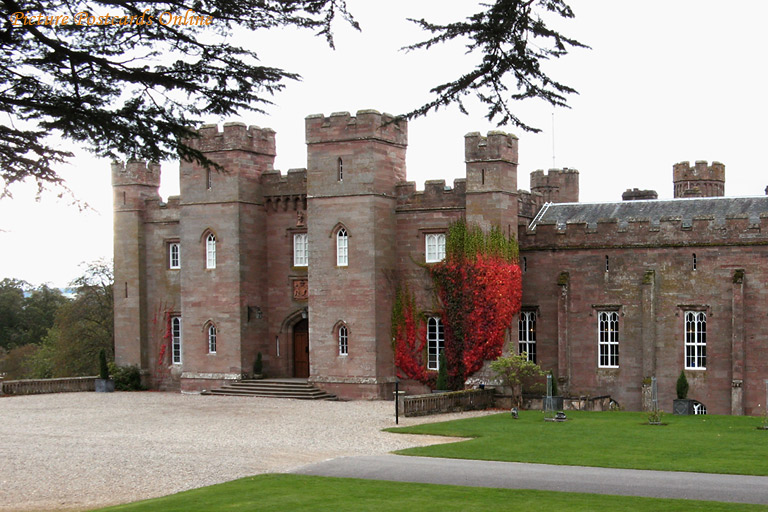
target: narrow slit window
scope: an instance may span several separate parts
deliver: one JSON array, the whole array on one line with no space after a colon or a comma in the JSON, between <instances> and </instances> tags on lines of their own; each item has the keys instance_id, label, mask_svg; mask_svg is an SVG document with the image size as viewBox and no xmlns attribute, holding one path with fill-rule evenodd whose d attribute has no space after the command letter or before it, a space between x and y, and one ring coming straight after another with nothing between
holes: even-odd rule
<instances>
[{"instance_id":1,"label":"narrow slit window","mask_svg":"<svg viewBox=\"0 0 768 512\"><path fill-rule=\"evenodd\" d=\"M181 317L175 316L171 318L171 326L172 348L172 364L181 364L182 344Z\"/></svg>"},{"instance_id":2,"label":"narrow slit window","mask_svg":"<svg viewBox=\"0 0 768 512\"><path fill-rule=\"evenodd\" d=\"M206 169L206 189L211 191L212 187L212 173L210 169Z\"/></svg>"},{"instance_id":3,"label":"narrow slit window","mask_svg":"<svg viewBox=\"0 0 768 512\"><path fill-rule=\"evenodd\" d=\"M606 255L605 258L605 272L609 272L610 267L609 264L609 256Z\"/></svg>"},{"instance_id":4,"label":"narrow slit window","mask_svg":"<svg viewBox=\"0 0 768 512\"><path fill-rule=\"evenodd\" d=\"M348 266L348 235L346 229L340 228L337 234L337 266Z\"/></svg>"},{"instance_id":5,"label":"narrow slit window","mask_svg":"<svg viewBox=\"0 0 768 512\"><path fill-rule=\"evenodd\" d=\"M208 350L208 354L215 354L217 350L217 330L214 324L210 324L207 330Z\"/></svg>"},{"instance_id":6,"label":"narrow slit window","mask_svg":"<svg viewBox=\"0 0 768 512\"><path fill-rule=\"evenodd\" d=\"M697 269L697 257L695 253L693 253L692 256L692 270L696 271Z\"/></svg>"},{"instance_id":7,"label":"narrow slit window","mask_svg":"<svg viewBox=\"0 0 768 512\"><path fill-rule=\"evenodd\" d=\"M348 331L346 326L343 325L339 327L338 332L339 351L339 355L344 356L348 355Z\"/></svg>"},{"instance_id":8,"label":"narrow slit window","mask_svg":"<svg viewBox=\"0 0 768 512\"><path fill-rule=\"evenodd\" d=\"M337 165L337 180L340 182L344 181L343 180L343 162L342 158L338 158Z\"/></svg>"},{"instance_id":9,"label":"narrow slit window","mask_svg":"<svg viewBox=\"0 0 768 512\"><path fill-rule=\"evenodd\" d=\"M215 269L217 260L216 251L217 250L216 243L216 238L214 234L210 233L206 238L206 269Z\"/></svg>"}]
</instances>

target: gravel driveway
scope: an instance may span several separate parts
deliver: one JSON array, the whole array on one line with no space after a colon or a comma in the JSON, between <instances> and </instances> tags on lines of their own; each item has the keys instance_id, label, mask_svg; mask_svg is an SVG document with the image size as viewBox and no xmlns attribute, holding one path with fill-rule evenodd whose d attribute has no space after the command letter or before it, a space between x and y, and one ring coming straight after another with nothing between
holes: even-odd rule
<instances>
[{"instance_id":1,"label":"gravel driveway","mask_svg":"<svg viewBox=\"0 0 768 512\"><path fill-rule=\"evenodd\" d=\"M332 402L240 397L222 397L150 392L117 394L73 393L0 398L0 511L79 510L159 496L266 472L283 472L308 464L341 456L382 454L407 447L445 442L452 439L387 433L380 430L394 425L394 403L379 401ZM475 412L416 418L401 418L401 426L486 414Z\"/></svg>"}]
</instances>

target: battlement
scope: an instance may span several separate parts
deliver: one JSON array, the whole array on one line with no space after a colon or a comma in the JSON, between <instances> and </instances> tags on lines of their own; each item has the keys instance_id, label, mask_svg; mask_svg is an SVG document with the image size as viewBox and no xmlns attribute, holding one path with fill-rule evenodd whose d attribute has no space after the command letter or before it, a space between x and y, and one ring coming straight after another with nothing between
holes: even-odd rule
<instances>
[{"instance_id":1,"label":"battlement","mask_svg":"<svg viewBox=\"0 0 768 512\"><path fill-rule=\"evenodd\" d=\"M354 117L348 112L336 112L327 117L322 114L309 115L305 119L306 140L307 144L362 140L375 140L403 146L407 146L407 122L387 113L383 114L375 110L359 110Z\"/></svg>"},{"instance_id":2,"label":"battlement","mask_svg":"<svg viewBox=\"0 0 768 512\"><path fill-rule=\"evenodd\" d=\"M122 162L113 162L111 165L113 186L138 185L156 187L160 187L161 172L161 168L159 164L140 161L130 161L126 163Z\"/></svg>"},{"instance_id":3,"label":"battlement","mask_svg":"<svg viewBox=\"0 0 768 512\"><path fill-rule=\"evenodd\" d=\"M273 129L254 126L247 127L244 123L233 122L225 123L220 131L218 125L205 125L198 130L198 137L188 139L187 143L192 147L206 153L210 152L231 151L237 150L272 156L276 155L275 133Z\"/></svg>"},{"instance_id":4,"label":"battlement","mask_svg":"<svg viewBox=\"0 0 768 512\"><path fill-rule=\"evenodd\" d=\"M425 182L424 191L416 191L416 182L401 182L396 185L397 209L399 211L434 209L464 208L466 200L466 179L455 179L453 187L446 187L446 180L430 180Z\"/></svg>"},{"instance_id":5,"label":"battlement","mask_svg":"<svg viewBox=\"0 0 768 512\"><path fill-rule=\"evenodd\" d=\"M270 171L266 172L261 175L261 181L263 189L263 194L265 197L274 196L287 196L306 195L307 189L307 170L303 168L298 169L290 169L286 176L279 171Z\"/></svg>"},{"instance_id":6,"label":"battlement","mask_svg":"<svg viewBox=\"0 0 768 512\"><path fill-rule=\"evenodd\" d=\"M579 171L575 169L561 168L563 169L549 169L546 173L542 170L533 171L530 175L530 182L531 192L537 192L542 194L545 202L561 203L570 202L578 202L579 196Z\"/></svg>"},{"instance_id":7,"label":"battlement","mask_svg":"<svg viewBox=\"0 0 768 512\"><path fill-rule=\"evenodd\" d=\"M655 222L649 219L629 219L622 221L614 219L600 219L595 222L577 222L537 224L534 230L521 231L519 239L522 250L551 249L613 248L647 247L751 245L768 245L768 212L758 216L740 215L723 219L705 215L690 218L668 217Z\"/></svg>"},{"instance_id":8,"label":"battlement","mask_svg":"<svg viewBox=\"0 0 768 512\"><path fill-rule=\"evenodd\" d=\"M478 132L470 132L465 135L465 160L467 163L474 162L495 161L499 160L516 164L518 163L518 139L515 135L499 131L488 131L487 136L483 136Z\"/></svg>"},{"instance_id":9,"label":"battlement","mask_svg":"<svg viewBox=\"0 0 768 512\"><path fill-rule=\"evenodd\" d=\"M720 197L725 195L724 187L725 185L725 165L719 162L713 162L711 166L705 161L696 161L692 168L689 162L685 161L673 165L674 197Z\"/></svg>"},{"instance_id":10,"label":"battlement","mask_svg":"<svg viewBox=\"0 0 768 512\"><path fill-rule=\"evenodd\" d=\"M540 192L531 192L523 190L518 190L518 213L519 217L528 219L529 221L533 219L545 202L543 196Z\"/></svg>"},{"instance_id":11,"label":"battlement","mask_svg":"<svg viewBox=\"0 0 768 512\"><path fill-rule=\"evenodd\" d=\"M722 163L714 161L710 166L707 161L696 161L693 168L687 160L673 165L673 182L684 181L701 181L705 180L720 181L725 182L725 167Z\"/></svg>"}]
</instances>

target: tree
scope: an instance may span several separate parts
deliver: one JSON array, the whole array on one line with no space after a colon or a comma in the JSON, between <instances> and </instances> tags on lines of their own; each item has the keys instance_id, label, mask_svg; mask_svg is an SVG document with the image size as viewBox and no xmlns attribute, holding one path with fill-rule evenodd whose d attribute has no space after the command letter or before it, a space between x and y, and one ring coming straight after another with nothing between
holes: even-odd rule
<instances>
[{"instance_id":1,"label":"tree","mask_svg":"<svg viewBox=\"0 0 768 512\"><path fill-rule=\"evenodd\" d=\"M62 306L56 316L55 326L48 331L48 335L43 345L33 358L32 367L37 378L95 375L99 372L99 353L103 348L112 360L114 352L113 315L113 277L111 264L101 261L97 261L86 266L84 273L70 284L76 288L75 298Z\"/></svg>"},{"instance_id":2,"label":"tree","mask_svg":"<svg viewBox=\"0 0 768 512\"><path fill-rule=\"evenodd\" d=\"M512 390L513 401L514 405L519 407L522 403L522 397L523 385L532 381L536 378L545 375L545 374L537 364L528 360L527 355L523 354L511 354L505 357L501 357L490 363L490 368L501 379L503 384Z\"/></svg>"},{"instance_id":3,"label":"tree","mask_svg":"<svg viewBox=\"0 0 768 512\"><path fill-rule=\"evenodd\" d=\"M226 37L236 30L258 31L297 27L317 32L333 47L333 23L339 17L359 29L344 0L209 0L158 2L63 0L52 2L0 0L0 13L5 21L0 29L0 51L4 57L0 72L0 112L6 120L0 126L0 174L7 194L9 185L31 176L39 186L62 183L53 166L73 156L48 139L54 133L81 144L104 158L156 161L179 158L195 161L207 166L218 167L186 142L204 115L226 117L241 111L261 112L273 93L283 88L286 81L300 78L295 72L260 64L256 52L233 43ZM454 40L468 39L467 52L479 55L480 63L457 79L433 88L434 100L404 115L410 119L456 102L463 111L462 97L473 93L488 106L488 119L532 129L513 115L509 102L536 97L555 105L565 105L565 95L574 90L551 79L540 68L541 61L566 55L568 47L583 45L548 28L540 14L572 18L573 13L563 0L496 0L484 10L462 22L439 26L423 20L412 20L433 36L408 48L421 49Z\"/></svg>"},{"instance_id":4,"label":"tree","mask_svg":"<svg viewBox=\"0 0 768 512\"><path fill-rule=\"evenodd\" d=\"M34 289L24 281L6 278L0 281L0 347L8 350L30 344L41 344L48 330L53 326L55 316L60 306L68 301L57 288L49 288L46 284Z\"/></svg>"}]
</instances>

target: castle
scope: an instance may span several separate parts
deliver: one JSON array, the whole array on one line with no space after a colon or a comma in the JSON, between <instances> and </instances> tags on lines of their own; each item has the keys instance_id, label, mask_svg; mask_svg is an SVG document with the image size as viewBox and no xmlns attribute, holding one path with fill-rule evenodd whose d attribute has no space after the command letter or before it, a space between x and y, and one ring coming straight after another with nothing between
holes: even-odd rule
<instances>
[{"instance_id":1,"label":"castle","mask_svg":"<svg viewBox=\"0 0 768 512\"><path fill-rule=\"evenodd\" d=\"M768 372L768 196L725 198L723 164L679 163L673 167L674 200L658 200L654 191L628 190L620 202L579 204L579 172L567 169L531 172L530 191L517 190L518 139L504 132L470 133L465 136L466 177L447 187L444 181L427 181L422 192L406 179L407 123L371 110L306 117L307 169L274 171L275 135L272 130L236 124L203 127L192 144L226 169L221 173L187 161L180 164L180 195L160 202L160 166L135 162L113 165L115 284L115 362L141 366L153 388L201 391L251 373L258 352L270 377L305 377L323 389L347 398L391 398L395 380L390 320L396 283L407 283L427 316L427 367L436 370L443 332L430 284L422 265L443 258L446 228L461 216L486 228L495 224L519 240L524 303L517 328L510 329L510 340L547 370L552 369L566 394L609 395L629 410L641 410L650 377L657 377L660 403L669 411L678 375L684 369L691 386L690 395L716 414L757 414L764 410Z\"/></svg>"}]
</instances>

